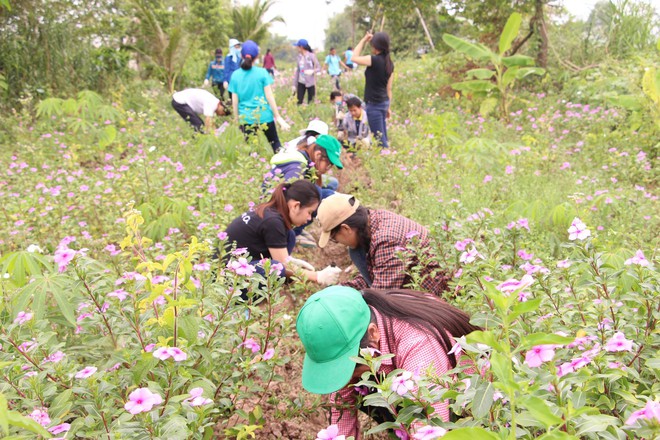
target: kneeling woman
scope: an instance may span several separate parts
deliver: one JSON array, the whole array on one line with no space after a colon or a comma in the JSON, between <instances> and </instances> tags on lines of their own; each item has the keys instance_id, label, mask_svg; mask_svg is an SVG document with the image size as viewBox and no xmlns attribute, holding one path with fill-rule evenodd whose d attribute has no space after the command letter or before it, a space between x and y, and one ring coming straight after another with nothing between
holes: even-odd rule
<instances>
[{"instance_id":1,"label":"kneeling woman","mask_svg":"<svg viewBox=\"0 0 660 440\"><path fill-rule=\"evenodd\" d=\"M454 368L460 361L451 351L455 339L480 329L471 325L467 314L433 296L412 290L386 290L366 289L361 292L348 287L332 286L310 296L298 314L296 328L306 351L303 367L302 380L303 387L312 393L323 394L333 393L331 400L335 405L331 410L331 424L338 425L340 435L360 437L360 429L357 417L357 409L365 411L378 422L394 421L394 417L387 411L374 407L357 407L357 390L351 385L359 382L363 373L369 371L367 366L357 364L349 358L358 356L361 348L371 348L379 351L379 356L393 354L391 358L383 360L377 373L386 375L397 369L413 372L424 372L431 369L439 376ZM449 408L445 401L434 402L432 412L427 418L438 417L449 422Z\"/></svg>"},{"instance_id":2,"label":"kneeling woman","mask_svg":"<svg viewBox=\"0 0 660 440\"><path fill-rule=\"evenodd\" d=\"M329 266L320 271L314 271L312 267L303 261L292 258L290 256L296 241L292 227L303 225L310 221L320 202L319 192L314 184L306 180L299 180L292 183L281 184L275 188L269 201L256 206L253 211L245 212L231 222L226 229L228 244L235 244L237 248L245 248L252 259L252 263L256 265L261 260L265 258L284 265L279 275L289 277L294 273L290 265L302 266L302 271L306 278L322 285L331 285L337 282L341 269ZM260 266L256 266L258 272L263 274L263 270Z\"/></svg>"}]
</instances>

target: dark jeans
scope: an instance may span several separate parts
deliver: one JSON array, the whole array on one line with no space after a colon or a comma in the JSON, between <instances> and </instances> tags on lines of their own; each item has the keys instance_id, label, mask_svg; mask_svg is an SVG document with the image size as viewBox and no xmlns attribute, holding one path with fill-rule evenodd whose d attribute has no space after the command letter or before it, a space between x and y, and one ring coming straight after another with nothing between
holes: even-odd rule
<instances>
[{"instance_id":1,"label":"dark jeans","mask_svg":"<svg viewBox=\"0 0 660 440\"><path fill-rule=\"evenodd\" d=\"M305 92L307 90L308 100L308 104L312 102L315 96L315 86L306 87L304 83L298 82L297 87L297 105L302 105Z\"/></svg>"},{"instance_id":2,"label":"dark jeans","mask_svg":"<svg viewBox=\"0 0 660 440\"><path fill-rule=\"evenodd\" d=\"M203 128L204 122L192 109L189 105L185 104L181 104L172 99L172 106L183 119L192 125L196 132L204 132Z\"/></svg>"},{"instance_id":3,"label":"dark jeans","mask_svg":"<svg viewBox=\"0 0 660 440\"><path fill-rule=\"evenodd\" d=\"M265 133L266 137L272 148L275 153L281 148L281 144L278 135L275 122L271 121L272 122L266 123L267 127L264 133ZM250 137L258 134L258 132L262 130L260 125L255 125L241 124L241 131L243 132L246 142L248 142Z\"/></svg>"},{"instance_id":4,"label":"dark jeans","mask_svg":"<svg viewBox=\"0 0 660 440\"><path fill-rule=\"evenodd\" d=\"M334 86L336 90L341 91L340 78L340 74L336 75L331 75L331 77L334 81Z\"/></svg>"},{"instance_id":5,"label":"dark jeans","mask_svg":"<svg viewBox=\"0 0 660 440\"><path fill-rule=\"evenodd\" d=\"M367 254L366 250L360 247L354 249L349 247L349 255L353 263L356 267L369 287L371 287L373 281L371 279L368 269L367 258Z\"/></svg>"},{"instance_id":6,"label":"dark jeans","mask_svg":"<svg viewBox=\"0 0 660 440\"><path fill-rule=\"evenodd\" d=\"M367 113L368 122L371 130L377 140L379 140L383 148L389 148L387 133L386 118L390 102L388 100L380 103L366 103L365 109Z\"/></svg>"},{"instance_id":7,"label":"dark jeans","mask_svg":"<svg viewBox=\"0 0 660 440\"><path fill-rule=\"evenodd\" d=\"M225 97L224 99L225 90L223 82L219 82L213 82L212 85L213 89L216 90L216 96L220 95L219 96L219 98L224 101Z\"/></svg>"}]
</instances>

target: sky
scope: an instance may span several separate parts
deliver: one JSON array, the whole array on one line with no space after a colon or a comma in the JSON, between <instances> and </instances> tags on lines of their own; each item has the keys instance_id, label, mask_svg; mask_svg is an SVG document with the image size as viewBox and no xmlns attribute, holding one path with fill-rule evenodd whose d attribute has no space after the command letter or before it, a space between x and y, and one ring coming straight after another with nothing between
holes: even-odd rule
<instances>
[{"instance_id":1,"label":"sky","mask_svg":"<svg viewBox=\"0 0 660 440\"><path fill-rule=\"evenodd\" d=\"M342 11L347 5L351 4L351 0L275 0L275 4L270 9L267 19L279 15L285 19L286 24L276 23L271 26L271 32L282 35L292 40L303 38L307 39L313 48L323 48L325 30L328 24L328 18ZM561 0L571 14L580 19L587 19L590 12L598 0ZM660 0L646 0L652 4L660 13ZM253 0L234 0L241 4L252 4Z\"/></svg>"}]
</instances>

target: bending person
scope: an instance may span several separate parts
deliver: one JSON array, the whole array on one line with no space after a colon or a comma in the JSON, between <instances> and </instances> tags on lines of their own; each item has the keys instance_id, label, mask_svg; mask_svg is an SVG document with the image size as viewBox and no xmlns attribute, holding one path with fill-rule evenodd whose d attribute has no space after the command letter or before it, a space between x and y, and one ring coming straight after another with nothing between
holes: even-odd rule
<instances>
[{"instance_id":1,"label":"bending person","mask_svg":"<svg viewBox=\"0 0 660 440\"><path fill-rule=\"evenodd\" d=\"M179 115L197 131L203 133L205 127L212 131L213 129L213 115L222 116L227 115L227 111L220 100L211 93L202 89L186 89L181 91L174 93L172 97L172 105ZM205 118L203 121L198 114L202 114Z\"/></svg>"},{"instance_id":2,"label":"bending person","mask_svg":"<svg viewBox=\"0 0 660 440\"><path fill-rule=\"evenodd\" d=\"M271 86L273 79L263 67L252 66L259 53L259 47L255 42L248 40L242 46L241 53L243 57L242 67L233 74L229 87L229 91L232 95L232 102L235 119L239 124L247 140L252 135L259 131L261 124L266 124L265 134L274 152L278 151L281 145L274 120L285 130L289 130L289 126L280 116Z\"/></svg>"},{"instance_id":3,"label":"bending person","mask_svg":"<svg viewBox=\"0 0 660 440\"><path fill-rule=\"evenodd\" d=\"M269 201L256 206L253 211L245 212L231 222L226 230L227 236L227 242L229 246L235 244L236 248L245 248L258 272L264 275L263 268L257 264L263 259L270 259L274 263L281 263L283 267L280 272L281 277L291 277L294 273L294 266L299 267L305 277L322 285L329 285L337 283L341 269L329 266L320 271L316 271L307 262L289 257L295 244L295 235L292 228L309 222L320 201L319 192L314 184L305 180L299 180L292 183L283 183L276 187Z\"/></svg>"},{"instance_id":4,"label":"bending person","mask_svg":"<svg viewBox=\"0 0 660 440\"><path fill-rule=\"evenodd\" d=\"M322 230L319 240L319 246L324 247L332 240L348 247L350 258L361 274L350 281L342 284L359 289L370 287L378 289L399 289L408 287L413 280L406 271L418 271L421 278L421 288L438 296L447 289L448 278L438 264L431 256L429 234L425 227L407 218L389 211L369 209L360 205L359 201L351 195L337 193L322 200L317 212L317 219ZM426 253L425 265L421 267L417 255L412 255L405 262L397 257L397 253L406 248L413 240L417 242L417 251Z\"/></svg>"},{"instance_id":5,"label":"bending person","mask_svg":"<svg viewBox=\"0 0 660 440\"><path fill-rule=\"evenodd\" d=\"M424 372L431 368L439 376L454 368L460 361L452 351L454 339L480 329L470 324L468 315L443 301L424 293L408 290L380 290L368 289L361 292L347 287L333 286L316 293L309 298L298 314L296 328L306 351L303 365L302 380L303 387L312 393L323 394L334 393L330 399L334 406L331 410L330 423L338 426L340 435L360 437L360 428L357 417L357 409L367 413L379 423L396 421L390 412L382 408L357 406L357 391L354 386L368 370L367 366L357 364L349 358L358 356L361 348L377 349L380 356L392 354L392 358L383 360L377 373L385 375L399 369L411 372ZM449 409L446 401L434 402L427 417L439 417L445 422L449 421ZM376 391L364 388L365 393Z\"/></svg>"}]
</instances>

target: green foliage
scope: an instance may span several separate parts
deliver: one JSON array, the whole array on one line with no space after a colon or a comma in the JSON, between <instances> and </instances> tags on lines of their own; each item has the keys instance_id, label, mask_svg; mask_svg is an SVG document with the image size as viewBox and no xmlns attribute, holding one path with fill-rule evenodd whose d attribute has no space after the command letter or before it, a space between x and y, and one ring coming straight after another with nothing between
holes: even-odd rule
<instances>
[{"instance_id":1,"label":"green foliage","mask_svg":"<svg viewBox=\"0 0 660 440\"><path fill-rule=\"evenodd\" d=\"M48 431L38 423L31 418L22 415L16 411L8 409L8 403L5 396L0 393L0 432L9 435L10 433L10 426L36 434L45 438L53 438Z\"/></svg>"},{"instance_id":2,"label":"green foliage","mask_svg":"<svg viewBox=\"0 0 660 440\"><path fill-rule=\"evenodd\" d=\"M266 21L265 17L269 9L274 5L274 0L253 0L252 5L245 5L235 6L232 10L232 15L233 31L232 36L240 41L253 40L259 44L264 40L267 35L269 26L273 23L279 22L284 23L284 19L280 16L276 16Z\"/></svg>"}]
</instances>

